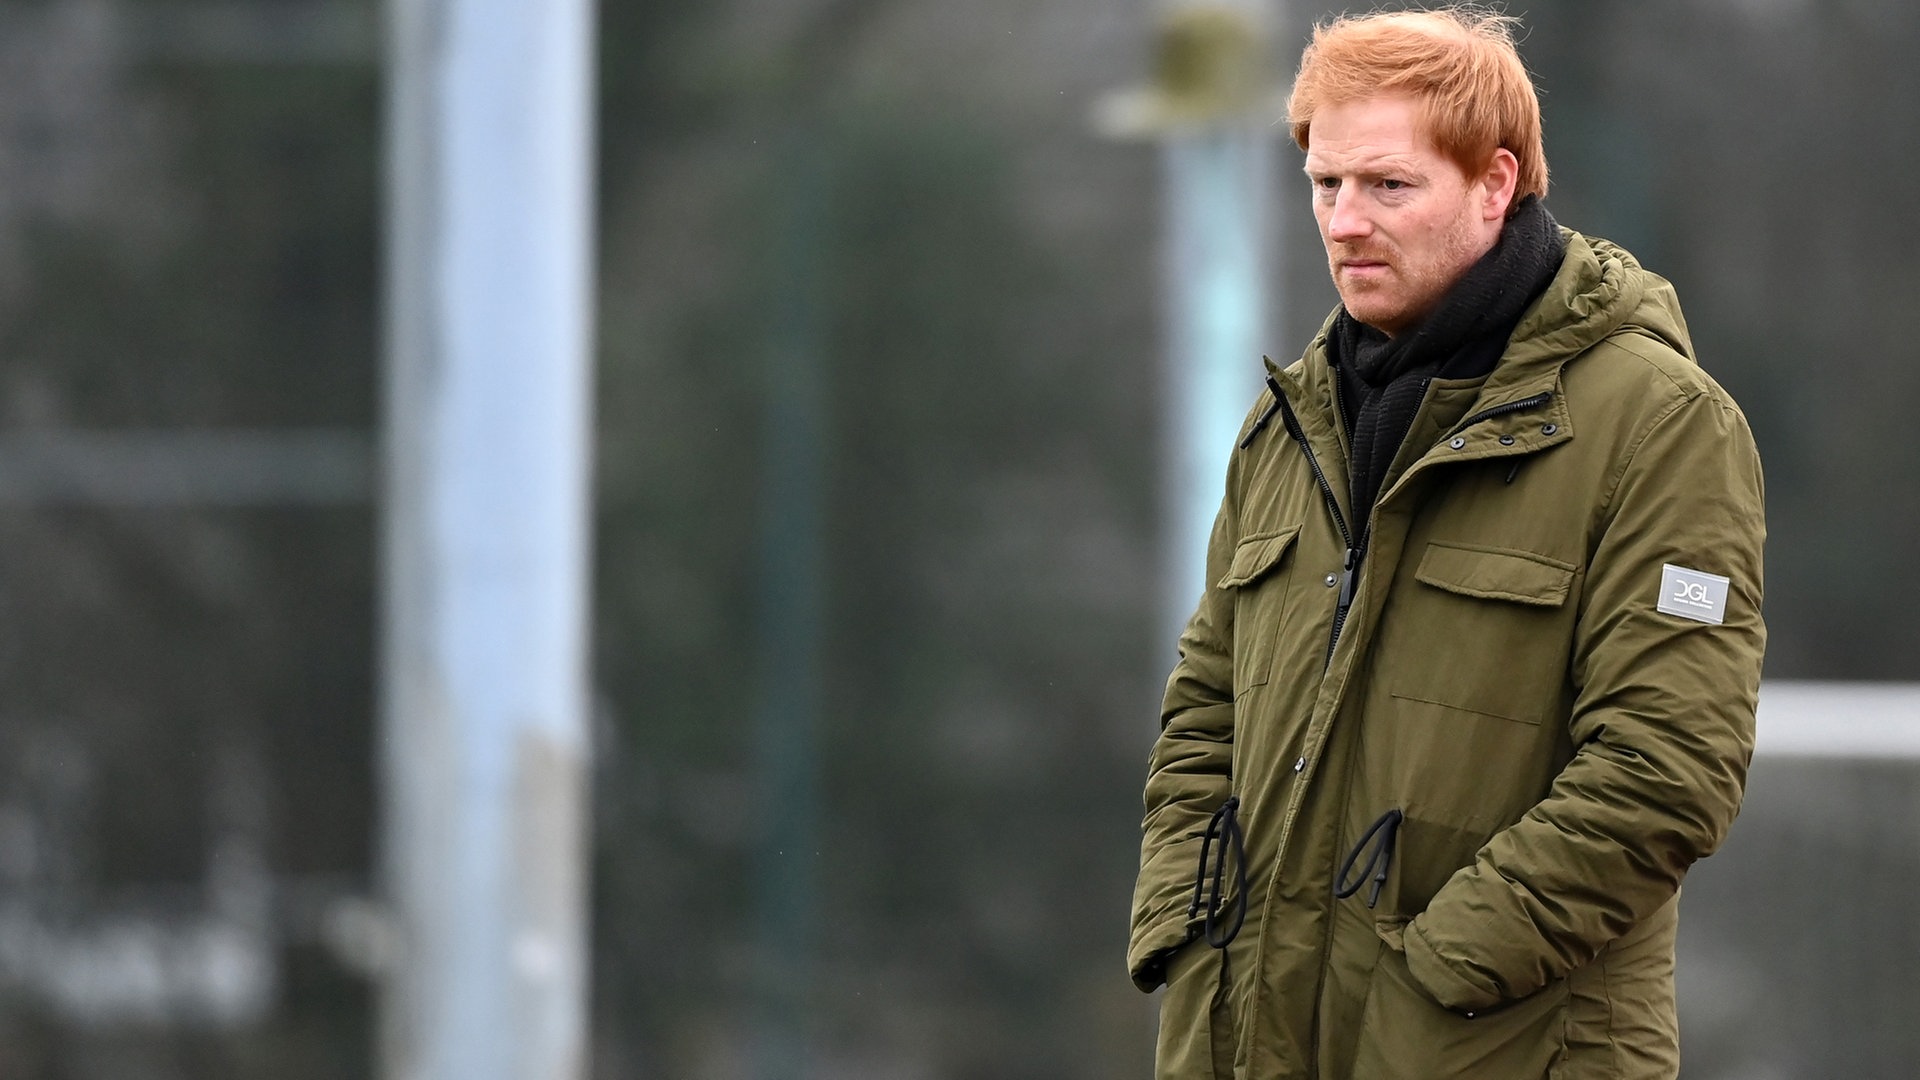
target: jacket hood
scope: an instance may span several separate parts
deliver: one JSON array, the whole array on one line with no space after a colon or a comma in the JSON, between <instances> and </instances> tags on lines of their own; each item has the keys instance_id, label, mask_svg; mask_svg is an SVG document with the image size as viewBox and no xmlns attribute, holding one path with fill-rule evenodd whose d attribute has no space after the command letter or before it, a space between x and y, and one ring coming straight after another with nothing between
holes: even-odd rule
<instances>
[{"instance_id":1,"label":"jacket hood","mask_svg":"<svg viewBox=\"0 0 1920 1080\"><path fill-rule=\"evenodd\" d=\"M1561 268L1542 296L1515 327L1507 357L1511 362L1565 362L1623 327L1631 326L1645 332L1691 360L1696 359L1674 289L1666 280L1645 269L1632 254L1612 242L1562 229L1568 247Z\"/></svg>"}]
</instances>

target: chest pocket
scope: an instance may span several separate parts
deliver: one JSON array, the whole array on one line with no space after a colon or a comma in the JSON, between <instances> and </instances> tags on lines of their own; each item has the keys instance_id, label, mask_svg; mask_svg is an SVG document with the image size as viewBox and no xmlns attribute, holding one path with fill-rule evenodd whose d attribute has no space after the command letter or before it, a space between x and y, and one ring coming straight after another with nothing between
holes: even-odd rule
<instances>
[{"instance_id":1,"label":"chest pocket","mask_svg":"<svg viewBox=\"0 0 1920 1080\"><path fill-rule=\"evenodd\" d=\"M1296 560L1288 557L1300 530L1295 526L1281 530L1261 532L1244 538L1237 544L1230 567L1217 586L1233 593L1235 622L1234 647L1234 692L1236 697L1247 689L1265 684L1271 675L1279 635L1285 623L1290 595L1290 581Z\"/></svg>"},{"instance_id":2,"label":"chest pocket","mask_svg":"<svg viewBox=\"0 0 1920 1080\"><path fill-rule=\"evenodd\" d=\"M1574 572L1572 567L1533 553L1437 543L1430 543L1415 576L1421 582L1462 595L1542 607L1559 607L1567 600Z\"/></svg>"},{"instance_id":3,"label":"chest pocket","mask_svg":"<svg viewBox=\"0 0 1920 1080\"><path fill-rule=\"evenodd\" d=\"M1410 628L1425 647L1395 651L1393 695L1405 699L1528 724L1538 724L1560 710L1569 676L1572 606L1568 602L1577 573L1573 566L1532 552L1437 542L1428 544L1415 575L1426 588L1416 590L1415 607L1407 612Z\"/></svg>"}]
</instances>

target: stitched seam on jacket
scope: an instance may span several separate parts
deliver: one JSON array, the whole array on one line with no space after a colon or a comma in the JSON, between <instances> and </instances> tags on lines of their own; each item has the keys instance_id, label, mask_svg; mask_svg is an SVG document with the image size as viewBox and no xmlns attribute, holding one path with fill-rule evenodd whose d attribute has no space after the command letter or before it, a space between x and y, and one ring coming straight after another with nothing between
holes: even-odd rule
<instances>
[{"instance_id":1,"label":"stitched seam on jacket","mask_svg":"<svg viewBox=\"0 0 1920 1080\"><path fill-rule=\"evenodd\" d=\"M1530 720L1450 702L1419 696L1390 689L1389 695L1395 698L1473 714L1534 727L1540 726L1541 720Z\"/></svg>"},{"instance_id":2,"label":"stitched seam on jacket","mask_svg":"<svg viewBox=\"0 0 1920 1080\"><path fill-rule=\"evenodd\" d=\"M1436 539L1428 541L1428 548L1436 547L1448 550L1505 556L1516 558L1567 572L1577 572L1580 568L1575 564L1523 549L1509 548Z\"/></svg>"},{"instance_id":3,"label":"stitched seam on jacket","mask_svg":"<svg viewBox=\"0 0 1920 1080\"><path fill-rule=\"evenodd\" d=\"M1611 965L1615 954L1610 947L1601 958L1601 986L1605 1013L1606 1035L1611 1067L1613 1075L1624 1075L1621 1059L1621 1047L1615 1035L1614 998L1610 983Z\"/></svg>"}]
</instances>

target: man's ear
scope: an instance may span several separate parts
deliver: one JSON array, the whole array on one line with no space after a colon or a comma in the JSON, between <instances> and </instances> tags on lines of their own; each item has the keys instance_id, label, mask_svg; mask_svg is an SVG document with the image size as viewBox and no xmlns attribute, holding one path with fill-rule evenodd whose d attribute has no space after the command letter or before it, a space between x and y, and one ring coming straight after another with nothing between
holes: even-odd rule
<instances>
[{"instance_id":1,"label":"man's ear","mask_svg":"<svg viewBox=\"0 0 1920 1080\"><path fill-rule=\"evenodd\" d=\"M1515 199L1519 166L1515 154L1503 147L1496 149L1481 178L1484 194L1482 210L1484 221L1504 221Z\"/></svg>"}]
</instances>

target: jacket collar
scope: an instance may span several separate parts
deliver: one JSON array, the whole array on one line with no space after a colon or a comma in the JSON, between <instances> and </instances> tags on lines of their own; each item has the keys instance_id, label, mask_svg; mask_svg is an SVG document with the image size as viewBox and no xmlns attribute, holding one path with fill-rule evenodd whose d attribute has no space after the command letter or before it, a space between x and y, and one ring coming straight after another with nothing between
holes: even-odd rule
<instances>
[{"instance_id":1,"label":"jacket collar","mask_svg":"<svg viewBox=\"0 0 1920 1080\"><path fill-rule=\"evenodd\" d=\"M1467 439L1469 445L1455 452L1463 457L1530 452L1573 438L1571 413L1563 393L1562 369L1629 321L1690 358L1694 354L1670 284L1643 269L1631 254L1614 244L1562 228L1567 253L1553 281L1520 318L1501 359L1449 435ZM1325 321L1300 360L1283 368L1269 359L1266 366L1300 412L1300 421L1313 441L1326 446L1340 439L1333 396L1333 375L1327 361L1327 339L1339 309ZM1550 395L1544 405L1531 409L1514 408L1543 394ZM1508 410L1489 419L1478 419L1491 411Z\"/></svg>"}]
</instances>

